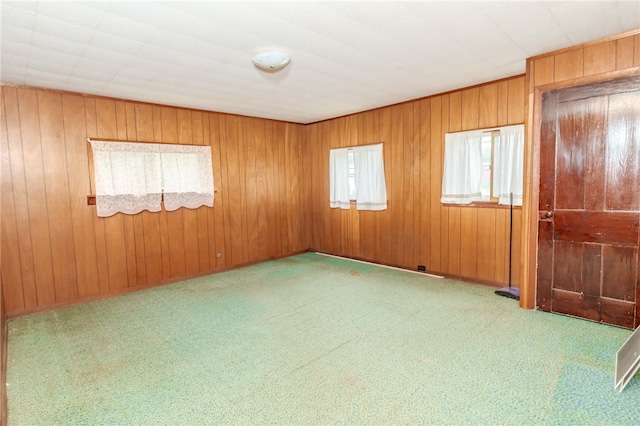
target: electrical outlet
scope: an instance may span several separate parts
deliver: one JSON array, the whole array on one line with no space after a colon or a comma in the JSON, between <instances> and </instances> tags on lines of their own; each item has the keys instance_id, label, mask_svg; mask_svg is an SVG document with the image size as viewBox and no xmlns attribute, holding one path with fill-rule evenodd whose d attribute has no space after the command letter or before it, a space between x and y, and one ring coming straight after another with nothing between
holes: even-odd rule
<instances>
[{"instance_id":1,"label":"electrical outlet","mask_svg":"<svg viewBox=\"0 0 640 426\"><path fill-rule=\"evenodd\" d=\"M418 265L417 270L422 272L426 272L426 268L425 265Z\"/></svg>"}]
</instances>

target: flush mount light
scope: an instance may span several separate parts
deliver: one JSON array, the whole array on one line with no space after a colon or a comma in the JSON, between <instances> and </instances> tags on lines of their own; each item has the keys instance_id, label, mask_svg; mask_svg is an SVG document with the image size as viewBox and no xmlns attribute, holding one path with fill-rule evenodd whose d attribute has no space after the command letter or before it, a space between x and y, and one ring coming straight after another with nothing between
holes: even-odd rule
<instances>
[{"instance_id":1,"label":"flush mount light","mask_svg":"<svg viewBox=\"0 0 640 426\"><path fill-rule=\"evenodd\" d=\"M252 60L253 64L258 68L264 71L271 72L275 72L280 70L287 66L290 63L291 59L289 55L285 53L277 51L266 51L255 55Z\"/></svg>"}]
</instances>

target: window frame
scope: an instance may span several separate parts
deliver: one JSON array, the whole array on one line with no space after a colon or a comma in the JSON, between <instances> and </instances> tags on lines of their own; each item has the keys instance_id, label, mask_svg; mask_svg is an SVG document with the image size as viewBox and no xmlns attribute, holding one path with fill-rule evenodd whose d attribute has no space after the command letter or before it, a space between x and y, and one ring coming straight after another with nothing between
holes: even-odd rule
<instances>
[{"instance_id":1,"label":"window frame","mask_svg":"<svg viewBox=\"0 0 640 426\"><path fill-rule=\"evenodd\" d=\"M504 184L500 179L504 179L504 176L497 174L496 161L499 161L501 166L504 167L503 162L506 160L500 157L500 145L498 143L505 130L505 135L511 135L511 131L506 129L517 127L522 127L523 124L509 125L445 133L445 144L442 151L447 151L447 145L449 134L479 133L481 138L480 144L482 149L485 143L486 134L491 134L491 143L489 189L489 197L486 196L487 191L486 178L481 181L485 184L480 186L480 196L469 202L462 202L442 200L446 198L456 198L456 196L449 195L445 196L443 191L441 198L441 205L448 207L474 207L497 208L509 208L509 204L505 204L499 192ZM444 192L445 179L445 175L447 168L447 159L445 158L443 164L441 178ZM481 167L485 168L484 151L481 154ZM512 207L520 208L522 204L515 203ZM522 145L518 150L522 152Z\"/></svg>"},{"instance_id":2,"label":"window frame","mask_svg":"<svg viewBox=\"0 0 640 426\"><path fill-rule=\"evenodd\" d=\"M489 197L490 198L473 202L471 205L478 204L484 204L497 205L499 201L499 197L495 194L494 189L494 180L495 158L495 141L498 136L500 136L500 129L491 129L489 130L483 131L483 136L488 133L490 136L490 143L491 147L490 158L489 190Z\"/></svg>"}]
</instances>

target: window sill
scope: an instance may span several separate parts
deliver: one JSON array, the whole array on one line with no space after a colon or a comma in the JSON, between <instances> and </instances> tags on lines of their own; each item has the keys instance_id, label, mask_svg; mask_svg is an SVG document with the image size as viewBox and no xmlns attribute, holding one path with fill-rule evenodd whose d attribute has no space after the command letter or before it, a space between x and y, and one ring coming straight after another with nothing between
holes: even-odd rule
<instances>
[{"instance_id":1,"label":"window sill","mask_svg":"<svg viewBox=\"0 0 640 426\"><path fill-rule=\"evenodd\" d=\"M480 202L475 202L468 204L441 203L443 207L452 207L473 208L480 208L503 209L508 209L511 207L508 205L501 205L496 202L488 201L478 201ZM522 206L513 206L514 209L522 209Z\"/></svg>"}]
</instances>

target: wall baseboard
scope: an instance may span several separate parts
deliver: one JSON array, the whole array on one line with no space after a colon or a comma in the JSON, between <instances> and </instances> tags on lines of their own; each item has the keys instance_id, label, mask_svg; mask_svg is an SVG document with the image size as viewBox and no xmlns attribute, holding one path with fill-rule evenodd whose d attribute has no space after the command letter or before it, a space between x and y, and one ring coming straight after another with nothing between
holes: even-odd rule
<instances>
[{"instance_id":1,"label":"wall baseboard","mask_svg":"<svg viewBox=\"0 0 640 426\"><path fill-rule=\"evenodd\" d=\"M395 269L418 274L430 276L436 278L444 278L475 284L488 286L498 288L504 287L504 284L496 282L466 277L464 276L448 274L444 274L440 272L428 270L423 271L419 271L396 265L389 264L363 259L346 256L338 255L313 249L308 250L319 254L327 256L351 260L354 261Z\"/></svg>"}]
</instances>

